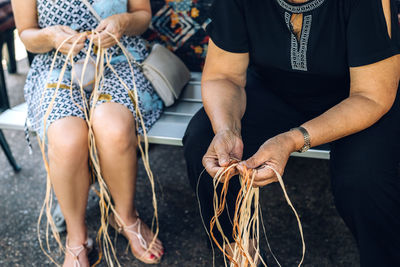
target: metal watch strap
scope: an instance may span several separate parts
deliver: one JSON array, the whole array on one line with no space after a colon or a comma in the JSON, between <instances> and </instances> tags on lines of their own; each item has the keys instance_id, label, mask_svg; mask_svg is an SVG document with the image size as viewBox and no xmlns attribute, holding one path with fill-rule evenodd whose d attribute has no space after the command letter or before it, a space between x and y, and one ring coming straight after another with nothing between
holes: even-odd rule
<instances>
[{"instance_id":1,"label":"metal watch strap","mask_svg":"<svg viewBox=\"0 0 400 267\"><path fill-rule=\"evenodd\" d=\"M304 141L304 145L296 152L302 153L306 152L311 146L310 136L308 132L305 128L300 126L292 129L290 130L299 130L303 135Z\"/></svg>"}]
</instances>

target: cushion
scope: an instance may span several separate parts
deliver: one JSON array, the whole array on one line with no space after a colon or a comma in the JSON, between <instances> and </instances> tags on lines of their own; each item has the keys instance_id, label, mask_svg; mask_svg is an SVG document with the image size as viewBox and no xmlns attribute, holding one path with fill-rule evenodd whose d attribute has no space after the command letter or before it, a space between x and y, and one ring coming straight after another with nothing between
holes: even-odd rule
<instances>
[{"instance_id":1,"label":"cushion","mask_svg":"<svg viewBox=\"0 0 400 267\"><path fill-rule=\"evenodd\" d=\"M149 30L143 35L150 43L155 42L163 44L184 61L188 68L192 71L201 71L203 66L208 44L208 37L204 30L210 21L208 18L208 11L211 6L212 0L151 0L153 16Z\"/></svg>"}]
</instances>

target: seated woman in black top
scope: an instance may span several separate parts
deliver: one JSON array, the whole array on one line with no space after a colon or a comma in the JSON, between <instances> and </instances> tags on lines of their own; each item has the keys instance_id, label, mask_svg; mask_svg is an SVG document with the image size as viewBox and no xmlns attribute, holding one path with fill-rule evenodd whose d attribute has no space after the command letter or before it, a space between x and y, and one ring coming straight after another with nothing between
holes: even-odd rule
<instances>
[{"instance_id":1,"label":"seated woman in black top","mask_svg":"<svg viewBox=\"0 0 400 267\"><path fill-rule=\"evenodd\" d=\"M356 238L360 252L361 266L400 266L400 178L398 172L400 157L400 96L398 92L400 69L400 37L394 1L388 0L216 0L212 9L212 21L207 30L211 38L203 74L202 89L204 108L197 113L191 122L184 138L185 152L191 184L195 188L204 165L210 177L202 176L199 185L199 197L205 222L209 222L213 214L213 192L212 178L220 168L226 167L234 157L243 160L237 170L241 173L243 164L250 168L257 168L265 164L271 165L282 174L289 156L293 151L309 149L305 131L309 134L312 147L330 142L332 185L335 202L340 214ZM227 199L229 212L222 215L220 220L227 238L232 231L229 214L233 214L235 196L240 186L237 178L232 178ZM274 173L266 168L257 170L256 186L264 186L277 180Z\"/></svg>"}]
</instances>

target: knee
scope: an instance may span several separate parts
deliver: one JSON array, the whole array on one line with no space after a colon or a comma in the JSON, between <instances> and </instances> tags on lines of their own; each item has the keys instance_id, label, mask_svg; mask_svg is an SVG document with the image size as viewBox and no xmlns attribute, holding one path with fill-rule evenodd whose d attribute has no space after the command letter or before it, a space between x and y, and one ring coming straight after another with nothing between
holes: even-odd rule
<instances>
[{"instance_id":1,"label":"knee","mask_svg":"<svg viewBox=\"0 0 400 267\"><path fill-rule=\"evenodd\" d=\"M349 170L341 170L332 175L332 188L336 206L339 212L343 215L349 215L353 216L357 214L364 216L368 214L373 206L381 206L384 201L386 204L390 203L389 198L390 194L396 195L395 190L398 190L398 181L396 182L390 175L386 175L384 171L372 170L366 166L362 168L353 168Z\"/></svg>"},{"instance_id":2,"label":"knee","mask_svg":"<svg viewBox=\"0 0 400 267\"><path fill-rule=\"evenodd\" d=\"M59 159L66 163L81 162L87 160L88 148L88 132L86 124L82 119L74 117L67 117L59 120L51 124L48 131L49 155L50 161Z\"/></svg>"},{"instance_id":3,"label":"knee","mask_svg":"<svg viewBox=\"0 0 400 267\"><path fill-rule=\"evenodd\" d=\"M383 201L390 203L388 195L400 193L395 191L399 190L400 178L398 173L399 159L397 152L400 147L398 146L395 138L392 138L392 133L388 133L387 128L384 128L382 123L378 123L373 126L365 130L334 142L331 151L331 161L332 187L336 202L339 210L352 208L361 210L369 204L376 206L374 202L379 204ZM378 138L384 136L386 138Z\"/></svg>"},{"instance_id":4,"label":"knee","mask_svg":"<svg viewBox=\"0 0 400 267\"><path fill-rule=\"evenodd\" d=\"M122 105L113 103L108 103L96 108L93 119L93 128L97 144L101 149L105 147L112 147L113 150L119 152L123 152L137 145L137 140L135 130L134 117L130 111ZM108 106L104 108L101 106L107 106Z\"/></svg>"},{"instance_id":5,"label":"knee","mask_svg":"<svg viewBox=\"0 0 400 267\"><path fill-rule=\"evenodd\" d=\"M103 148L107 146L111 147L113 151L120 153L131 149L137 145L137 140L135 132L133 127L129 127L121 120L114 120L108 122L108 128L102 126L101 130L95 130L95 134L98 145L99 145Z\"/></svg>"},{"instance_id":6,"label":"knee","mask_svg":"<svg viewBox=\"0 0 400 267\"><path fill-rule=\"evenodd\" d=\"M185 132L182 142L183 143L185 158L189 152L189 151L196 147L198 141L201 137L201 136L194 126L193 128L192 120L188 126Z\"/></svg>"}]
</instances>

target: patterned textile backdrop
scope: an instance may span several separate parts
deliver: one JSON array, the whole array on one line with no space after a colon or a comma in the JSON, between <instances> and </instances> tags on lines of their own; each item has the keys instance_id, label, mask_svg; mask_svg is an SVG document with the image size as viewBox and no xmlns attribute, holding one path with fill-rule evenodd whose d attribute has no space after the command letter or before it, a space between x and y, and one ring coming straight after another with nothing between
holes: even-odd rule
<instances>
[{"instance_id":1,"label":"patterned textile backdrop","mask_svg":"<svg viewBox=\"0 0 400 267\"><path fill-rule=\"evenodd\" d=\"M208 18L208 11L213 0L151 0L153 16L151 25L149 29L143 36L151 43L155 42L162 43L182 59L191 71L201 71L204 64L204 61L207 50L208 37L204 30L210 21Z\"/></svg>"},{"instance_id":2,"label":"patterned textile backdrop","mask_svg":"<svg viewBox=\"0 0 400 267\"><path fill-rule=\"evenodd\" d=\"M208 37L204 30L210 21L208 19L208 11L210 8L213 0L151 0L153 16L152 23L149 30L143 35L150 43L155 42L162 43L182 59L191 71L201 71L204 64L204 61L207 50ZM396 0L398 6L400 11L400 0ZM399 14L399 25L400 23L400 13Z\"/></svg>"}]
</instances>

